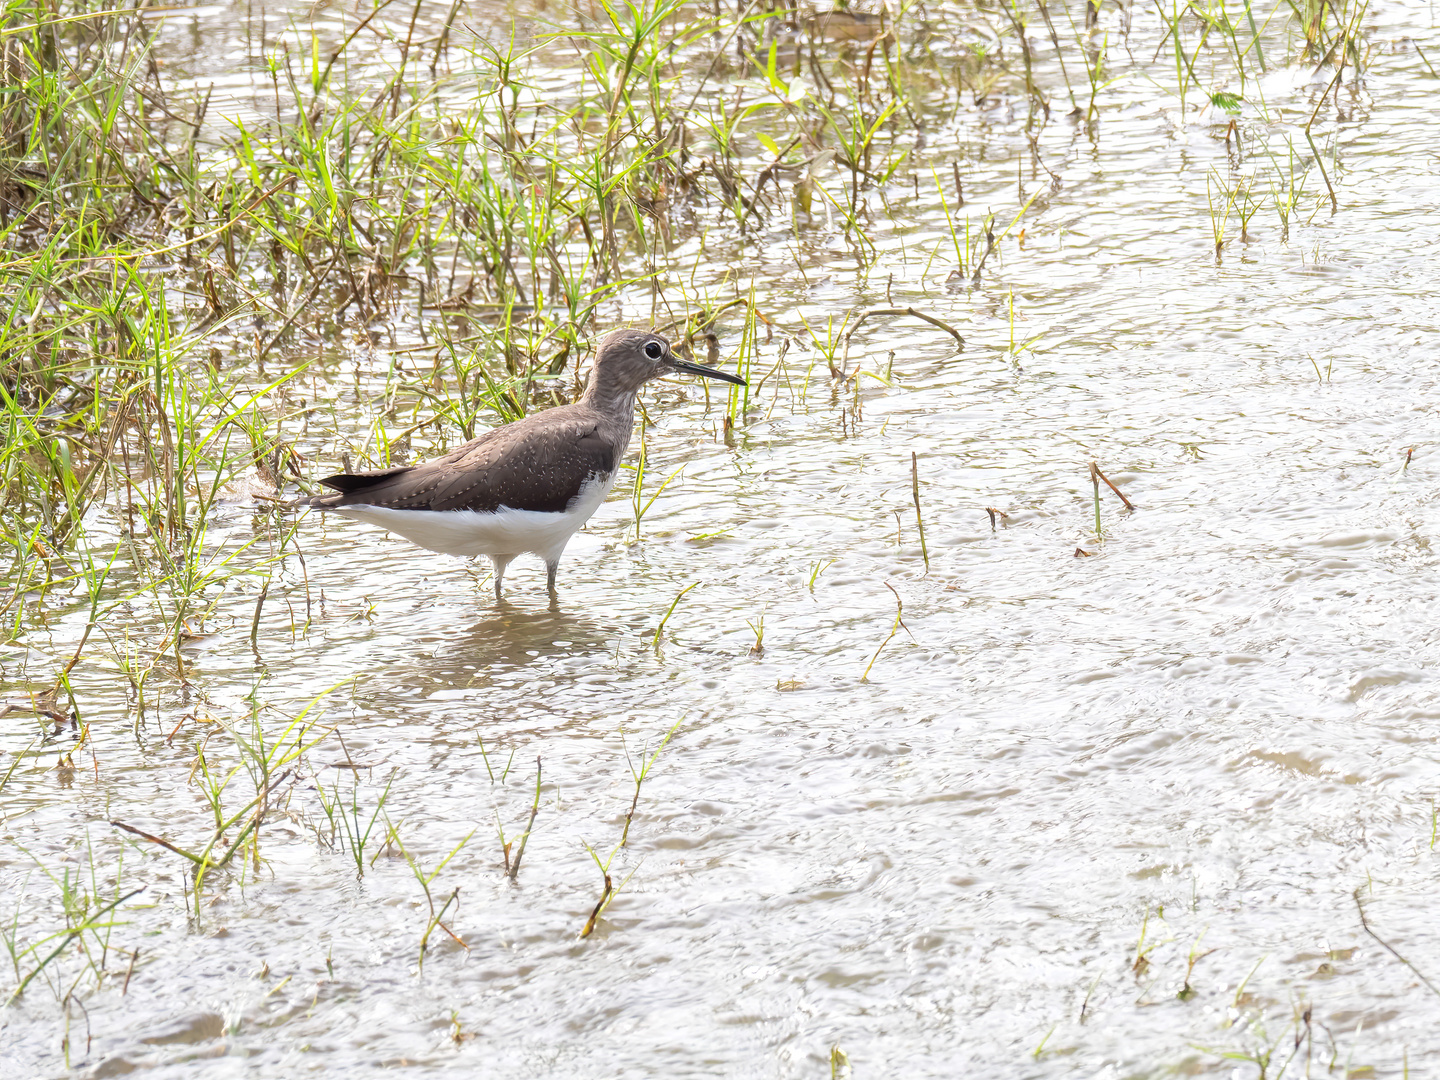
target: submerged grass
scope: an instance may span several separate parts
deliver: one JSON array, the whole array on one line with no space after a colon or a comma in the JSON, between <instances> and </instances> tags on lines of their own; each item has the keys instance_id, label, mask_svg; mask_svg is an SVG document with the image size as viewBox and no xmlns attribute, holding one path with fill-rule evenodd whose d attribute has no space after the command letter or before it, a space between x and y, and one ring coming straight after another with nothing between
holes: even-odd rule
<instances>
[{"instance_id":1,"label":"submerged grass","mask_svg":"<svg viewBox=\"0 0 1440 1080\"><path fill-rule=\"evenodd\" d=\"M816 380L861 405L860 371L847 363L852 336L895 316L923 321L966 348L951 309L999 277L1062 188L1040 151L1058 101L1099 155L1106 116L1125 86L1150 78L1180 105L1177 121L1234 141L1234 162L1203 164L1211 206L1192 200L1197 235L1209 216L1217 256L1238 217L1242 242L1267 201L1282 241L1315 214L1343 207L1342 144L1329 125L1368 64L1364 1L1204 7L1157 2L1153 12L1027 2L824 12L748 1L701 8L671 0L581 6L496 29L462 3L363 5L334 28L301 21L244 43L251 85L235 99L181 76L166 8L117 8L87 0L11 0L0 22L0 614L8 642L46 658L10 699L9 761L0 773L7 798L53 758L57 777L102 767L103 710L85 698L85 676L121 679L129 698L120 737L175 754L175 783L197 799L194 819L146 824L133 807L115 809L115 831L87 885L37 853L32 862L55 888L61 918L50 925L20 906L5 926L13 997L47 984L64 1010L115 973L104 958L134 896L165 867L183 866L186 915L199 922L231 874L244 882L268 866L263 846L289 842L267 826L314 784L301 816L321 845L362 876L393 846L420 885L426 904L418 967L437 928L449 934L459 890L431 890L471 837L429 858L387 813L406 782L397 771L367 789L346 753L351 783L322 782L307 757L332 732L305 712L273 727L259 704L238 722L214 720L188 650L236 598L258 660L272 625L261 614L285 603L291 635L309 633L316 618L298 534L276 502L316 470L398 464L575 396L595 334L617 320L649 320L750 378L715 406L725 440L735 446L782 396L804 409ZM922 297L885 297L884 307L825 308L823 276L803 254L827 243L850 259L862 284L893 255L875 243L880 222L923 225L901 257L922 267ZM947 143L947 131L1002 104L1017 110L1029 142L1002 194L969 179L980 148ZM815 302L810 311L771 312L755 266L786 253ZM1325 92L1284 108L1265 99L1259 75L1301 62L1324 73ZM596 863L605 882L587 934L618 891L610 872L659 749L639 766L619 845ZM645 428L631 492L634 534L679 469L649 490ZM514 881L540 806L540 762L519 846L500 833L506 874ZM910 484L923 560L930 567L915 455ZM860 680L904 625L898 592L893 622ZM677 593L650 640L654 647L693 582ZM1145 62L1140 21L1164 59ZM810 564L809 592L833 559ZM244 506L250 519L236 527L225 507Z\"/></svg>"},{"instance_id":2,"label":"submerged grass","mask_svg":"<svg viewBox=\"0 0 1440 1080\"><path fill-rule=\"evenodd\" d=\"M631 803L625 815L621 837L603 861L591 845L582 841L583 846L602 875L603 883L601 895L578 934L581 939L588 938L594 931L602 915L639 869L638 861L619 884L615 884L611 869L617 854L627 847L631 827L639 802L642 787L662 752L685 721L683 717L671 727L647 758L642 749L639 769L630 756L628 745L624 746L626 760L635 787ZM621 737L624 745L624 733L622 728Z\"/></svg>"}]
</instances>

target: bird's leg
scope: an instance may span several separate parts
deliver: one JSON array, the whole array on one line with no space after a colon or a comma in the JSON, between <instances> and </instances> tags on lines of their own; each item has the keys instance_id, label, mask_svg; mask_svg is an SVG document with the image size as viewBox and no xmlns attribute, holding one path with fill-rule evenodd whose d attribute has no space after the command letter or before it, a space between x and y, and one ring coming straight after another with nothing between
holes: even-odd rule
<instances>
[{"instance_id":1,"label":"bird's leg","mask_svg":"<svg viewBox=\"0 0 1440 1080\"><path fill-rule=\"evenodd\" d=\"M494 575L494 591L497 602L502 599L502 585L504 573L509 563L514 559L513 555L492 555L488 556L492 563Z\"/></svg>"},{"instance_id":2,"label":"bird's leg","mask_svg":"<svg viewBox=\"0 0 1440 1080\"><path fill-rule=\"evenodd\" d=\"M549 593L553 598L556 594L556 577L559 561L557 556L555 559L546 561L547 574L547 588Z\"/></svg>"}]
</instances>

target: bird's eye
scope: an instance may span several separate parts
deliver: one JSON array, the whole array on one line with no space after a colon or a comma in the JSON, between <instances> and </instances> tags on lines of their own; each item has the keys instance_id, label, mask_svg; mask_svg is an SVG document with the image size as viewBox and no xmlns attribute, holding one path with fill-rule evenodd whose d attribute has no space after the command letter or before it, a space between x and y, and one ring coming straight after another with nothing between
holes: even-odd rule
<instances>
[{"instance_id":1,"label":"bird's eye","mask_svg":"<svg viewBox=\"0 0 1440 1080\"><path fill-rule=\"evenodd\" d=\"M661 359L664 350L661 344L655 341L650 341L644 347L644 352L646 356L652 360L657 360Z\"/></svg>"}]
</instances>

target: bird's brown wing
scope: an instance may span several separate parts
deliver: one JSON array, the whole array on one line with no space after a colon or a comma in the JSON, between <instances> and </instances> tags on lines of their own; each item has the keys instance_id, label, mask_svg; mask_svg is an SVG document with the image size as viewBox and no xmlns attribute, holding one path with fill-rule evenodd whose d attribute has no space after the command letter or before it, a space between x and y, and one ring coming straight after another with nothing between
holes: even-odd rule
<instances>
[{"instance_id":1,"label":"bird's brown wing","mask_svg":"<svg viewBox=\"0 0 1440 1080\"><path fill-rule=\"evenodd\" d=\"M492 512L502 507L547 512L564 512L589 478L608 476L616 466L616 446L601 435L593 413L578 413L574 406L562 406L492 430L436 460L412 467L326 477L322 482L340 494L311 497L309 505L325 509L364 505L400 509L446 511L461 510Z\"/></svg>"}]
</instances>

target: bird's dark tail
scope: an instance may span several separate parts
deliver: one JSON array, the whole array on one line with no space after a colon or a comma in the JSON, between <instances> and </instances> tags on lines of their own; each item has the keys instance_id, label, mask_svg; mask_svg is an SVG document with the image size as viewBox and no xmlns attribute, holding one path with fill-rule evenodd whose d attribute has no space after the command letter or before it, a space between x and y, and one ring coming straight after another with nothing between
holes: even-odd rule
<instances>
[{"instance_id":1,"label":"bird's dark tail","mask_svg":"<svg viewBox=\"0 0 1440 1080\"><path fill-rule=\"evenodd\" d=\"M407 466L381 470L376 470L357 473L342 473L323 478L320 482L339 494L302 497L297 501L296 506L324 509L339 507L350 503L363 502L363 498L354 498L386 481L410 471L412 467Z\"/></svg>"}]
</instances>

